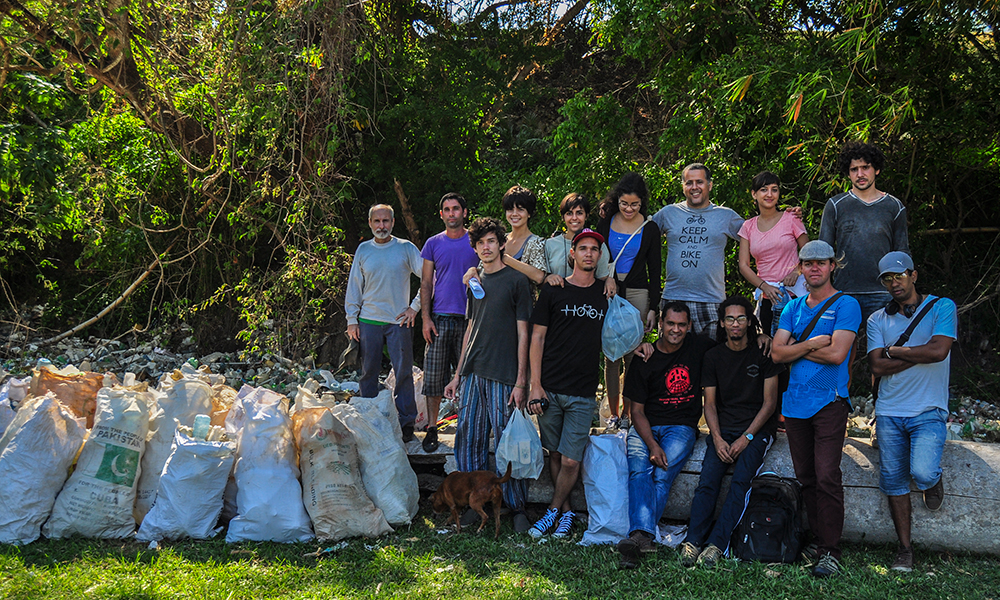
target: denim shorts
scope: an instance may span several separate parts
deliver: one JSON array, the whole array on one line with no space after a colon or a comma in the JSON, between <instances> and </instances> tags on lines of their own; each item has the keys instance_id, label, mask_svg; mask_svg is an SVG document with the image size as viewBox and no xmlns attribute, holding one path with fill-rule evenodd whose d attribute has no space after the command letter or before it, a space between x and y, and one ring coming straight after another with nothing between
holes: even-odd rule
<instances>
[{"instance_id":1,"label":"denim shorts","mask_svg":"<svg viewBox=\"0 0 1000 600\"><path fill-rule=\"evenodd\" d=\"M920 491L933 487L941 478L941 460L945 441L947 437L947 411L938 407L912 417L894 417L879 415L877 424L880 464L880 490L888 496L909 495L911 476Z\"/></svg>"}]
</instances>

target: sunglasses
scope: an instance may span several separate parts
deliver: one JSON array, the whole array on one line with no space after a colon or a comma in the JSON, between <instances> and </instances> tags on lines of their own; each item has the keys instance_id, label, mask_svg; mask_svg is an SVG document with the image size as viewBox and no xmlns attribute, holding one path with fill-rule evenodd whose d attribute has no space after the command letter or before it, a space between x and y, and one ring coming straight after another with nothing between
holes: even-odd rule
<instances>
[{"instance_id":1,"label":"sunglasses","mask_svg":"<svg viewBox=\"0 0 1000 600\"><path fill-rule=\"evenodd\" d=\"M894 281L899 281L905 278L909 275L909 271L903 273L887 274L881 276L880 279L881 283L885 286L889 285Z\"/></svg>"},{"instance_id":2,"label":"sunglasses","mask_svg":"<svg viewBox=\"0 0 1000 600\"><path fill-rule=\"evenodd\" d=\"M725 324L730 325L737 323L741 325L745 324L748 320L748 316L743 315L735 317L733 316L725 316L723 320L724 320Z\"/></svg>"}]
</instances>

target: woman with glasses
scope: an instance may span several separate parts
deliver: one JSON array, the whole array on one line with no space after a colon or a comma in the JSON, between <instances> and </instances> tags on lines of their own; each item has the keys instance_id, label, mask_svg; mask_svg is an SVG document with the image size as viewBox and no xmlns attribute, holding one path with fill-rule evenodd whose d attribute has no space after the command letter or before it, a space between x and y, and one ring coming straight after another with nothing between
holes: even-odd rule
<instances>
[{"instance_id":1,"label":"woman with glasses","mask_svg":"<svg viewBox=\"0 0 1000 600\"><path fill-rule=\"evenodd\" d=\"M758 215L747 220L740 229L739 268L744 278L756 288L754 296L758 301L758 313L762 331L773 336L777 328L778 318L785 304L793 298L806 294L805 280L799 272L798 250L810 240L799 216L791 211L781 211L778 207L780 196L780 179L774 174L765 170L752 179L751 191L759 211ZM756 271L751 267L751 256L754 260Z\"/></svg>"},{"instance_id":2,"label":"woman with glasses","mask_svg":"<svg viewBox=\"0 0 1000 600\"><path fill-rule=\"evenodd\" d=\"M607 241L610 251L614 278L618 284L618 290L642 315L647 333L656 326L656 310L661 292L661 268L660 229L653 221L647 220L649 193L646 183L639 174L631 172L624 175L602 201L599 212L602 217L596 229ZM621 417L628 418L630 414L630 402L625 399L619 412L622 366L627 365L632 356L631 352L622 359L615 361L605 360L605 385L612 417L608 424L613 426Z\"/></svg>"}]
</instances>

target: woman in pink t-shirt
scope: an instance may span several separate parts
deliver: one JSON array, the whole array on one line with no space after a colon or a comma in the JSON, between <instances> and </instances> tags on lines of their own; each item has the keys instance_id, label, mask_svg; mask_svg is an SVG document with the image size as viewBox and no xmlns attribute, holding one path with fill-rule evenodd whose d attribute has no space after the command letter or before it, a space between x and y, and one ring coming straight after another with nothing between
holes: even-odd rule
<instances>
[{"instance_id":1,"label":"woman in pink t-shirt","mask_svg":"<svg viewBox=\"0 0 1000 600\"><path fill-rule=\"evenodd\" d=\"M759 318L763 332L773 334L782 308L790 299L807 293L804 280L799 271L798 251L809 239L801 219L789 211L778 211L780 196L780 180L774 173L764 171L755 176L752 182L751 190L760 214L745 221L740 230L739 269L745 279L757 288L755 296L759 301ZM751 257L753 257L757 271L751 268Z\"/></svg>"}]
</instances>

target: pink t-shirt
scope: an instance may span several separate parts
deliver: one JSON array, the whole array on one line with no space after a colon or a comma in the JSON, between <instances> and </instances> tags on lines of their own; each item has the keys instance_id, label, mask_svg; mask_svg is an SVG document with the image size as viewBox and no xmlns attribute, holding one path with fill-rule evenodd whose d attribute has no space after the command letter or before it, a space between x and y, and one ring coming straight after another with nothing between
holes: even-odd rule
<instances>
[{"instance_id":1,"label":"pink t-shirt","mask_svg":"<svg viewBox=\"0 0 1000 600\"><path fill-rule=\"evenodd\" d=\"M739 236L748 240L750 251L756 262L757 274L766 282L780 282L798 262L798 249L797 238L806 232L801 220L784 211L778 222L768 232L761 232L757 227L758 216L745 221L739 231Z\"/></svg>"}]
</instances>

